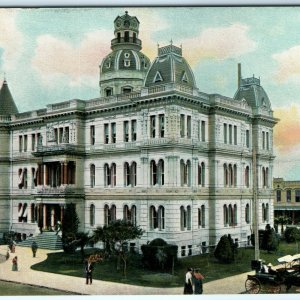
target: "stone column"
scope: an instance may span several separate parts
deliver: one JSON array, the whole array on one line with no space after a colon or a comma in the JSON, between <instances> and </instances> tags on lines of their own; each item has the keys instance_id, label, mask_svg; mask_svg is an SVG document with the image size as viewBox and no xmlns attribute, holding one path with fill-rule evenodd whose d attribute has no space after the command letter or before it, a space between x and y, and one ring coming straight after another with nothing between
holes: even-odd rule
<instances>
[{"instance_id":1,"label":"stone column","mask_svg":"<svg viewBox=\"0 0 300 300\"><path fill-rule=\"evenodd\" d=\"M54 206L51 206L51 227L54 228L55 224L55 213Z\"/></svg>"},{"instance_id":2,"label":"stone column","mask_svg":"<svg viewBox=\"0 0 300 300\"><path fill-rule=\"evenodd\" d=\"M66 162L64 162L64 184L68 184L68 163Z\"/></svg>"},{"instance_id":3,"label":"stone column","mask_svg":"<svg viewBox=\"0 0 300 300\"><path fill-rule=\"evenodd\" d=\"M45 203L43 206L43 225L42 223L43 226L41 227L45 228L47 219L47 207Z\"/></svg>"}]
</instances>

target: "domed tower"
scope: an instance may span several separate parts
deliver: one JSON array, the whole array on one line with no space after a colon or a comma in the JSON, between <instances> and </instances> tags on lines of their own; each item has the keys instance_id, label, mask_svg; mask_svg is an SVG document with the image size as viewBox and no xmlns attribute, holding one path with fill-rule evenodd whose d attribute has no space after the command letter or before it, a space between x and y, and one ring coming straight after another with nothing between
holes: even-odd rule
<instances>
[{"instance_id":1,"label":"domed tower","mask_svg":"<svg viewBox=\"0 0 300 300\"><path fill-rule=\"evenodd\" d=\"M142 46L142 41L138 38L139 30L139 22L137 18L129 15L126 10L125 15L117 17L114 22L114 33L115 37L111 42L111 46L112 52L104 58L100 66L100 79L99 83L100 87L100 95L104 97L113 95L133 92L141 89L146 74L150 65L150 61L148 57L141 52Z\"/></svg>"},{"instance_id":2,"label":"domed tower","mask_svg":"<svg viewBox=\"0 0 300 300\"><path fill-rule=\"evenodd\" d=\"M188 63L182 55L182 49L171 44L164 47L158 48L158 56L153 62L151 66L145 79L145 87L150 87L156 85L171 83L178 84L182 85L191 90L196 89L196 85L193 73Z\"/></svg>"}]
</instances>

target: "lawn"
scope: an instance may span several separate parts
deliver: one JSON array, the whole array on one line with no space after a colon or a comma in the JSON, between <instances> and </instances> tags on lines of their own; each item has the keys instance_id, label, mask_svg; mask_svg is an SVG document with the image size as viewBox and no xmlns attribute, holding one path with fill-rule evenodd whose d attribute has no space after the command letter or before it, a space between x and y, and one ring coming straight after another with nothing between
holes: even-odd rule
<instances>
[{"instance_id":1,"label":"lawn","mask_svg":"<svg viewBox=\"0 0 300 300\"><path fill-rule=\"evenodd\" d=\"M217 262L212 253L195 256L191 256L179 259L174 269L174 275L171 274L171 270L167 270L163 272L154 272L150 271L143 266L140 255L133 255L129 258L126 278L122 275L122 270L116 270L117 263L115 259L105 259L104 261L96 263L95 269L92 278L106 281L119 282L130 284L157 287L178 287L183 286L184 277L187 267L200 268L201 272L205 277L206 282L230 276L249 271L251 271L251 260L254 259L254 248L239 248L236 257L235 262L231 264L221 264ZM61 274L79 277L84 277L84 265L79 251L74 254L56 253L49 254L47 260L33 266L32 268L36 270ZM260 257L268 263L277 264L277 258L289 254L293 255L297 253L297 248L295 244L288 244L282 241L277 251L273 253L268 253L265 251L260 251ZM86 249L86 255L93 253L94 249Z\"/></svg>"}]
</instances>

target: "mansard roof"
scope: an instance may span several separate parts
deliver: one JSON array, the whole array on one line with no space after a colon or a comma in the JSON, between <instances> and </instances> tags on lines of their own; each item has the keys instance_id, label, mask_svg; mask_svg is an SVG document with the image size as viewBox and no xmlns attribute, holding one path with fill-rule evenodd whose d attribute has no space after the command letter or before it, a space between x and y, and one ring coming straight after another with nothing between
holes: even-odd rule
<instances>
[{"instance_id":1,"label":"mansard roof","mask_svg":"<svg viewBox=\"0 0 300 300\"><path fill-rule=\"evenodd\" d=\"M6 80L4 80L3 84L0 91L0 115L10 115L18 113L18 110L16 105L11 94Z\"/></svg>"},{"instance_id":2,"label":"mansard roof","mask_svg":"<svg viewBox=\"0 0 300 300\"><path fill-rule=\"evenodd\" d=\"M158 49L158 57L154 61L151 66L149 70L144 83L146 87L147 87L159 84L176 83L186 85L190 87L195 88L196 86L194 76L192 71L188 63L182 55L182 49L171 44L172 45L165 46Z\"/></svg>"},{"instance_id":3,"label":"mansard roof","mask_svg":"<svg viewBox=\"0 0 300 300\"><path fill-rule=\"evenodd\" d=\"M267 109L271 109L271 103L267 94L264 89L260 84L260 79L254 77L254 76L249 78L241 79L241 83L238 90L237 91L234 96L234 99L239 100L245 99L247 101L248 105L254 108L262 107Z\"/></svg>"}]
</instances>

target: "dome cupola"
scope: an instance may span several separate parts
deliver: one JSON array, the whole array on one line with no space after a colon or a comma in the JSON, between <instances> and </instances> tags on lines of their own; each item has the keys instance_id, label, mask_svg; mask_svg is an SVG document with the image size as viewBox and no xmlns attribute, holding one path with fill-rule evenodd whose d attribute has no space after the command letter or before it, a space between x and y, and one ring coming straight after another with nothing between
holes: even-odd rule
<instances>
[{"instance_id":1,"label":"dome cupola","mask_svg":"<svg viewBox=\"0 0 300 300\"><path fill-rule=\"evenodd\" d=\"M196 88L194 76L192 71L188 63L182 55L182 48L177 47L172 44L164 47L158 48L158 56L153 62L149 70L145 79L145 86L148 87L155 85L158 85L170 83L180 84L188 86L191 88Z\"/></svg>"},{"instance_id":2,"label":"dome cupola","mask_svg":"<svg viewBox=\"0 0 300 300\"><path fill-rule=\"evenodd\" d=\"M133 92L140 90L143 85L145 76L150 66L150 59L140 51L142 43L138 38L139 28L139 22L137 18L128 15L128 12L125 12L125 15L117 17L114 22L115 31L114 32L115 37L111 42L111 46L112 52L104 58L100 66L100 79L99 83L100 87L100 95L104 97L120 94Z\"/></svg>"}]
</instances>

